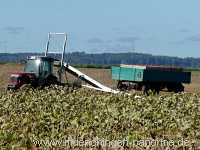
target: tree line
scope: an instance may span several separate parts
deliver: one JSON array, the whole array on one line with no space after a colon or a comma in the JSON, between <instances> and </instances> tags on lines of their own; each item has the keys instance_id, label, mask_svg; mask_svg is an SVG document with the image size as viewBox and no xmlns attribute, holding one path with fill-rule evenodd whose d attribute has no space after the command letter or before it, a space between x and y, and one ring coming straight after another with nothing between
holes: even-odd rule
<instances>
[{"instance_id":1,"label":"tree line","mask_svg":"<svg viewBox=\"0 0 200 150\"><path fill-rule=\"evenodd\" d=\"M65 61L73 65L84 66L88 65L89 66L93 67L98 66L98 67L102 66L106 66L122 64L134 64L155 65L161 65L174 66L192 68L200 68L200 58L194 58L190 57L184 58L177 57L163 56L155 56L150 54L134 53L108 53L94 54L90 54L83 52L74 52L72 53L67 53L65 57ZM36 55L44 55L41 53L0 53L0 63L6 63L8 62L19 63L26 59L29 56ZM51 56L56 58L58 59L62 56L59 54L50 54Z\"/></svg>"}]
</instances>

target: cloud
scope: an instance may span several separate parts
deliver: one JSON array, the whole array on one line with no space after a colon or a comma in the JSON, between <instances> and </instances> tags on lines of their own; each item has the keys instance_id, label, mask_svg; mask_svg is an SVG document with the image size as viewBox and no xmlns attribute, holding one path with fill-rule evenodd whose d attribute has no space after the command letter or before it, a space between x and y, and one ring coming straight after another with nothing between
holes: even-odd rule
<instances>
[{"instance_id":1,"label":"cloud","mask_svg":"<svg viewBox=\"0 0 200 150\"><path fill-rule=\"evenodd\" d=\"M193 42L200 42L200 34L196 34L198 35L194 35L187 38L185 40Z\"/></svg>"},{"instance_id":2,"label":"cloud","mask_svg":"<svg viewBox=\"0 0 200 150\"><path fill-rule=\"evenodd\" d=\"M122 30L118 27L113 27L112 30L115 31L120 31Z\"/></svg>"},{"instance_id":3,"label":"cloud","mask_svg":"<svg viewBox=\"0 0 200 150\"><path fill-rule=\"evenodd\" d=\"M105 42L105 41L99 38L92 38L88 40L88 43L93 44L101 44Z\"/></svg>"},{"instance_id":4,"label":"cloud","mask_svg":"<svg viewBox=\"0 0 200 150\"><path fill-rule=\"evenodd\" d=\"M0 41L0 45L5 44L8 42L6 41Z\"/></svg>"},{"instance_id":5,"label":"cloud","mask_svg":"<svg viewBox=\"0 0 200 150\"><path fill-rule=\"evenodd\" d=\"M186 33L190 32L190 30L185 28L181 29L178 31L182 33Z\"/></svg>"},{"instance_id":6,"label":"cloud","mask_svg":"<svg viewBox=\"0 0 200 150\"><path fill-rule=\"evenodd\" d=\"M10 34L12 34L16 35L22 33L24 31L24 27L19 27L15 26L17 27L12 26L8 26L2 29Z\"/></svg>"},{"instance_id":7,"label":"cloud","mask_svg":"<svg viewBox=\"0 0 200 150\"><path fill-rule=\"evenodd\" d=\"M106 40L105 43L110 44L114 41L111 40Z\"/></svg>"},{"instance_id":8,"label":"cloud","mask_svg":"<svg viewBox=\"0 0 200 150\"><path fill-rule=\"evenodd\" d=\"M138 37L122 37L117 39L118 42L127 43L132 43L141 39Z\"/></svg>"},{"instance_id":9,"label":"cloud","mask_svg":"<svg viewBox=\"0 0 200 150\"><path fill-rule=\"evenodd\" d=\"M180 45L182 45L186 43L186 41L184 40L181 40L177 41L169 42L169 44Z\"/></svg>"},{"instance_id":10,"label":"cloud","mask_svg":"<svg viewBox=\"0 0 200 150\"><path fill-rule=\"evenodd\" d=\"M197 35L190 36L178 41L169 42L169 44L181 45L185 44L189 42L200 42L200 34L195 34Z\"/></svg>"}]
</instances>

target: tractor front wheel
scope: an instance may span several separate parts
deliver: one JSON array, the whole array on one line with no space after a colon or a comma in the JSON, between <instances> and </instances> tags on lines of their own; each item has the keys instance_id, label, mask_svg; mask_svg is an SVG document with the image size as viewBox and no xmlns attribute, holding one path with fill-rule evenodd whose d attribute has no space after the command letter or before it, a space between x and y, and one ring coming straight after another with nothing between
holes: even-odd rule
<instances>
[{"instance_id":1,"label":"tractor front wheel","mask_svg":"<svg viewBox=\"0 0 200 150\"><path fill-rule=\"evenodd\" d=\"M20 87L21 88L19 89L24 91L25 90L30 90L28 89L32 88L31 84L24 84Z\"/></svg>"}]
</instances>

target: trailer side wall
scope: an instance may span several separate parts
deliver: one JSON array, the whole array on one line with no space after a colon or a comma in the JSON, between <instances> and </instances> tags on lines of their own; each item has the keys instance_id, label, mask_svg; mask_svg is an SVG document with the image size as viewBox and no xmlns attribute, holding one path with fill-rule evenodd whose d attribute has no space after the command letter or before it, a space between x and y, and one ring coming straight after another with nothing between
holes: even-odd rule
<instances>
[{"instance_id":1,"label":"trailer side wall","mask_svg":"<svg viewBox=\"0 0 200 150\"><path fill-rule=\"evenodd\" d=\"M190 83L191 81L191 72L178 72L168 71L152 70L144 70L144 74L143 81L148 82L173 82Z\"/></svg>"},{"instance_id":2,"label":"trailer side wall","mask_svg":"<svg viewBox=\"0 0 200 150\"><path fill-rule=\"evenodd\" d=\"M169 82L186 83L190 83L191 81L191 72L182 72L172 71L154 70L149 70L137 68L119 67L114 67L113 65L112 70L112 79L116 80L125 81L142 82Z\"/></svg>"},{"instance_id":3,"label":"trailer side wall","mask_svg":"<svg viewBox=\"0 0 200 150\"><path fill-rule=\"evenodd\" d=\"M139 82L143 81L143 76L144 70L142 69L133 68L117 67L112 67L112 79L116 80L127 81L134 81Z\"/></svg>"}]
</instances>

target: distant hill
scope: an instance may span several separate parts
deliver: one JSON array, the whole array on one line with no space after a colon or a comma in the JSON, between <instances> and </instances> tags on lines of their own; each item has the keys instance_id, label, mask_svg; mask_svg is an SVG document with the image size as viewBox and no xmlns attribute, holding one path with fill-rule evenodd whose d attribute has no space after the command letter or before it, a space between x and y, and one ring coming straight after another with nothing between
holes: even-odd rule
<instances>
[{"instance_id":1,"label":"distant hill","mask_svg":"<svg viewBox=\"0 0 200 150\"><path fill-rule=\"evenodd\" d=\"M95 65L115 65L123 63L124 64L139 64L160 65L166 65L183 67L196 68L200 68L200 58L193 58L189 57L187 58L171 57L167 56L155 56L150 54L132 53L110 53L94 54L90 54L83 52L73 52L75 53L70 53L66 54L66 61L70 63L71 64L78 65L82 64ZM14 54L8 53L0 53L0 63L14 62L19 63L27 58L27 56L38 55L42 55L42 53L12 53ZM50 54L53 56L59 59L60 55L61 54Z\"/></svg>"}]
</instances>

